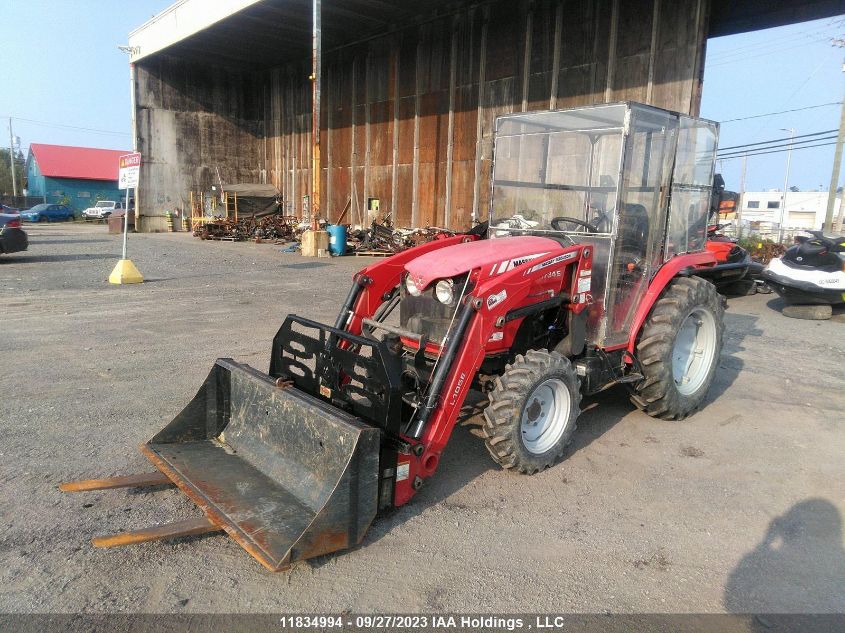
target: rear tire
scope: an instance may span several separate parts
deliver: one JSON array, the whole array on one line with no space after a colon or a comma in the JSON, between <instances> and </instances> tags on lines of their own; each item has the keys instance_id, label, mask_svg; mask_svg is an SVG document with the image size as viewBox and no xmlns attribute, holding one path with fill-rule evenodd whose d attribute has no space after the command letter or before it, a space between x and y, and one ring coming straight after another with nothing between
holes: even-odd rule
<instances>
[{"instance_id":1,"label":"rear tire","mask_svg":"<svg viewBox=\"0 0 845 633\"><path fill-rule=\"evenodd\" d=\"M696 410L704 400L718 366L723 343L724 313L722 299L714 286L704 279L695 276L675 279L670 283L654 306L642 329L637 348L637 356L643 368L644 379L635 388L634 403L652 417L669 420L682 419Z\"/></svg>"},{"instance_id":2,"label":"rear tire","mask_svg":"<svg viewBox=\"0 0 845 633\"><path fill-rule=\"evenodd\" d=\"M524 474L533 474L552 466L562 457L576 427L576 420L580 410L580 381L569 360L558 353L545 350L529 350L524 356L517 355L513 364L507 365L504 373L495 380L495 386L489 395L489 406L485 409L483 431L487 448L494 460L506 469L513 469Z\"/></svg>"}]
</instances>

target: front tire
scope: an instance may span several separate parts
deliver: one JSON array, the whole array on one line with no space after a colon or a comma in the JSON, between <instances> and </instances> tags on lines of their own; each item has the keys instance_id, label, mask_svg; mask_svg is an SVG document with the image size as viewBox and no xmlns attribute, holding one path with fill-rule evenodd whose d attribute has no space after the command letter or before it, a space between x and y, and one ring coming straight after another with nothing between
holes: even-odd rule
<instances>
[{"instance_id":1,"label":"front tire","mask_svg":"<svg viewBox=\"0 0 845 633\"><path fill-rule=\"evenodd\" d=\"M513 364L507 365L504 373L496 379L494 388L489 395L490 405L485 409L483 431L487 448L494 460L504 468L516 470L524 474L533 474L552 466L562 457L576 427L576 420L580 410L580 390L579 379L569 360L558 353L545 350L529 350L524 356L517 355Z\"/></svg>"},{"instance_id":2,"label":"front tire","mask_svg":"<svg viewBox=\"0 0 845 633\"><path fill-rule=\"evenodd\" d=\"M723 300L712 283L695 276L686 278L677 278L670 283L654 306L642 329L637 348L638 359L643 368L644 379L637 385L633 400L640 408L653 417L669 420L683 419L697 409L704 400L718 366L723 343Z\"/></svg>"}]
</instances>

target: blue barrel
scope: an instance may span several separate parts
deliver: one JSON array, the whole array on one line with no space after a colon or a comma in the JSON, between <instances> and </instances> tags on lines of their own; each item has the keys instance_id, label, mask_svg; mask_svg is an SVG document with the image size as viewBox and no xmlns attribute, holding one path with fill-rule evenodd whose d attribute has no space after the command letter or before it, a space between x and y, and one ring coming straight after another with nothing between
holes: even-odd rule
<instances>
[{"instance_id":1,"label":"blue barrel","mask_svg":"<svg viewBox=\"0 0 845 633\"><path fill-rule=\"evenodd\" d=\"M333 225L329 224L326 228L329 235L329 250L332 255L345 255L347 244L347 225Z\"/></svg>"}]
</instances>

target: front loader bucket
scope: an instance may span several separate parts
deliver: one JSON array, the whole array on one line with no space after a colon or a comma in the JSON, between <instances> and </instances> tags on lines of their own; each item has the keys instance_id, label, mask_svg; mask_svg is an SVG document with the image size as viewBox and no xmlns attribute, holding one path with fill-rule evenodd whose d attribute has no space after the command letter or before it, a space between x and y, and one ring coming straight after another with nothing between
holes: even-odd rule
<instances>
[{"instance_id":1,"label":"front loader bucket","mask_svg":"<svg viewBox=\"0 0 845 633\"><path fill-rule=\"evenodd\" d=\"M179 415L141 449L146 456L202 509L211 523L223 529L267 568L276 571L289 567L292 562L347 548L360 542L377 512L380 430L293 387L277 386L272 377L229 359L219 359L198 393Z\"/></svg>"}]
</instances>

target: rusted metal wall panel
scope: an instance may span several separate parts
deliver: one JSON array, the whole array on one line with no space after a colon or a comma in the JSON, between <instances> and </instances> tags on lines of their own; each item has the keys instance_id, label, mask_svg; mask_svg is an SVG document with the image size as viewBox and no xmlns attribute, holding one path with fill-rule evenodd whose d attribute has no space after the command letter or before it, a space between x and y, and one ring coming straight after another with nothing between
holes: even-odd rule
<instances>
[{"instance_id":1,"label":"rusted metal wall panel","mask_svg":"<svg viewBox=\"0 0 845 633\"><path fill-rule=\"evenodd\" d=\"M438 225L458 229L470 227L474 212L480 220L487 216L494 119L497 115L523 109L563 108L605 101L636 100L684 112L697 112L709 0L505 0L473 6L351 46L323 53L322 215L334 221L351 199L347 222L367 223L376 216L367 212L367 197L381 200L380 216L390 213L396 225ZM310 186L310 90L308 61L254 73L226 71L163 58L139 72L139 125L143 151L153 158L142 186L143 209L163 210L191 187L216 183L216 168L225 182L268 180L280 188L290 211L301 215Z\"/></svg>"},{"instance_id":2,"label":"rusted metal wall panel","mask_svg":"<svg viewBox=\"0 0 845 633\"><path fill-rule=\"evenodd\" d=\"M137 121L140 150L144 158L141 177L142 187L138 194L142 230L165 230L164 213L180 210L187 213L189 191L198 187L207 188L219 182L260 182L265 164L263 153L263 140L266 135L264 114L260 97L265 79L257 74L210 69L165 56L136 66Z\"/></svg>"}]
</instances>

